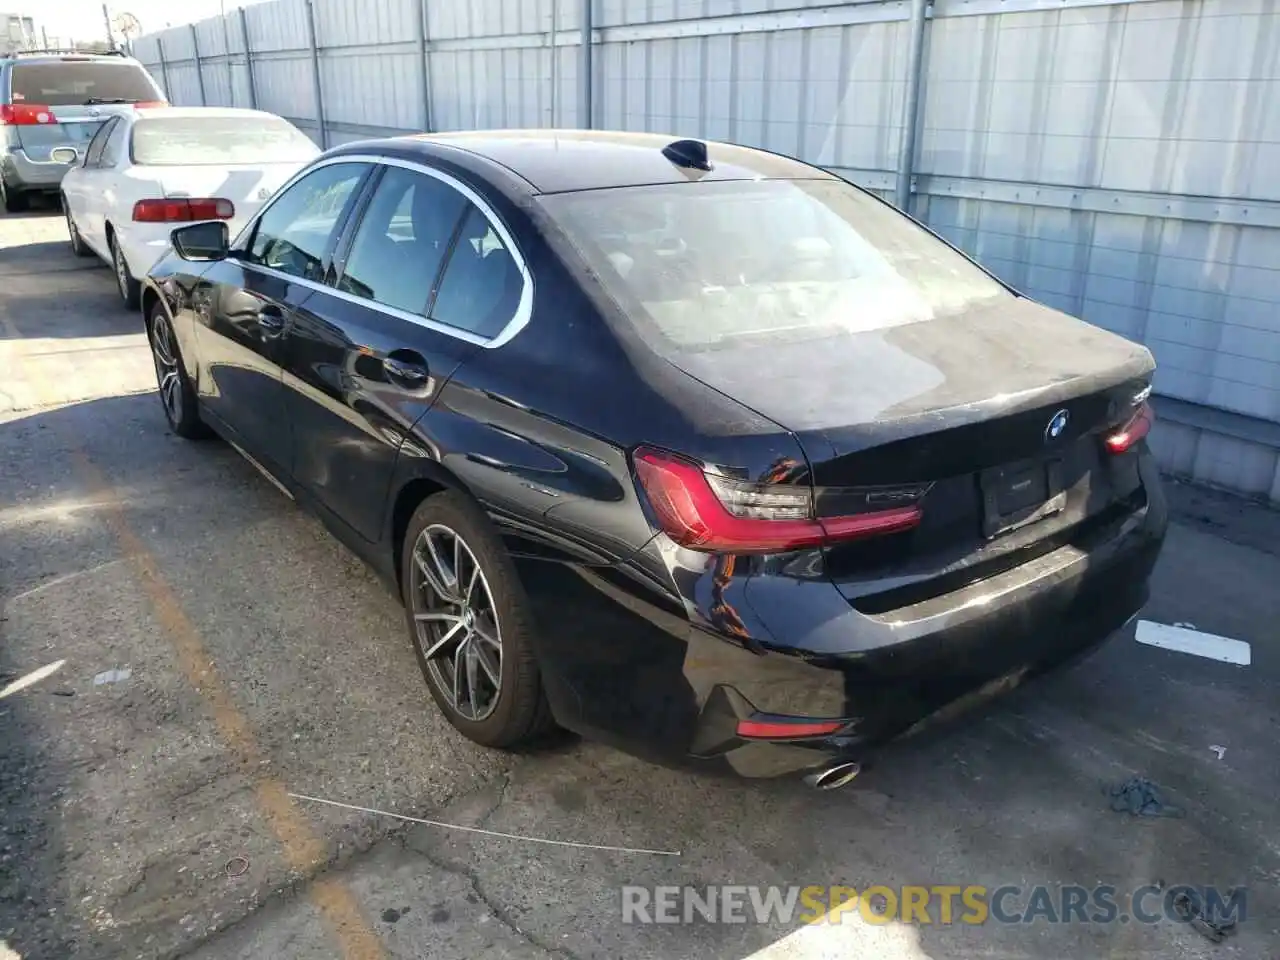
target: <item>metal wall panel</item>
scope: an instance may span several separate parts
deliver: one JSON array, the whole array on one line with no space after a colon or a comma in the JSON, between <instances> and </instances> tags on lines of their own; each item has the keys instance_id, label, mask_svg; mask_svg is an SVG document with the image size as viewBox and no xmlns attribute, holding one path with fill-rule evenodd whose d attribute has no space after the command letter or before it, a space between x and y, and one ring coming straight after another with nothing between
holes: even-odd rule
<instances>
[{"instance_id":1,"label":"metal wall panel","mask_svg":"<svg viewBox=\"0 0 1280 960\"><path fill-rule=\"evenodd\" d=\"M326 122L360 124L412 130L421 128L422 100L414 52L395 48L384 49L372 47L358 55L333 55L320 58L320 70Z\"/></svg>"},{"instance_id":2,"label":"metal wall panel","mask_svg":"<svg viewBox=\"0 0 1280 960\"><path fill-rule=\"evenodd\" d=\"M1170 471L1280 500L1280 147L1280 9L1270 0L937 0L927 25L913 213L1028 295L1149 346L1157 358L1161 418L1152 446ZM801 156L890 199L900 156L909 38L906 0L594 0L592 124L735 141ZM313 0L323 113L315 100L307 0L274 0L246 8L250 54L246 59L238 13L196 25L207 101L248 105L250 59L260 107L290 117L319 142L331 145L384 132L420 130L429 110L433 128L579 126L582 0ZM190 27L164 31L164 82L157 35L139 38L133 48L179 103L199 103Z\"/></svg>"},{"instance_id":3,"label":"metal wall panel","mask_svg":"<svg viewBox=\"0 0 1280 960\"><path fill-rule=\"evenodd\" d=\"M309 31L306 4L305 0L271 0L271 2L259 3L244 8L250 43L250 49L256 54L273 51L306 49L308 43Z\"/></svg>"}]
</instances>

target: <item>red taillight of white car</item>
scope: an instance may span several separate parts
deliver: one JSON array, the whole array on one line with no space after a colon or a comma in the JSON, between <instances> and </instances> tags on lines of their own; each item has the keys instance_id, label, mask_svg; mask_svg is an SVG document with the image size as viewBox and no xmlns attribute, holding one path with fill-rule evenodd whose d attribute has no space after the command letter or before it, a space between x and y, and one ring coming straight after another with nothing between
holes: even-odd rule
<instances>
[{"instance_id":1,"label":"red taillight of white car","mask_svg":"<svg viewBox=\"0 0 1280 960\"><path fill-rule=\"evenodd\" d=\"M139 200L134 206L132 218L135 222L156 223L188 222L214 220L228 220L234 217L235 209L232 201L221 198L168 198Z\"/></svg>"},{"instance_id":2,"label":"red taillight of white car","mask_svg":"<svg viewBox=\"0 0 1280 960\"><path fill-rule=\"evenodd\" d=\"M918 526L924 514L919 502L839 516L815 516L813 489L801 484L763 484L735 480L708 473L687 458L643 446L632 455L636 476L663 531L675 542L693 550L741 554L781 552L900 532ZM912 495L922 496L927 487Z\"/></svg>"}]
</instances>

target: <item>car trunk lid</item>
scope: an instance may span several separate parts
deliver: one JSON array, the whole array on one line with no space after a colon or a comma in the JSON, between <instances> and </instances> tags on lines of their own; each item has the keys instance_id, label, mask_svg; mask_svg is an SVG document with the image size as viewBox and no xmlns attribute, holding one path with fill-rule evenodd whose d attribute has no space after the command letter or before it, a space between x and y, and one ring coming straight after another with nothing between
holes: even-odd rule
<instances>
[{"instance_id":1,"label":"car trunk lid","mask_svg":"<svg viewBox=\"0 0 1280 960\"><path fill-rule=\"evenodd\" d=\"M921 523L908 531L827 546L827 571L851 600L871 610L965 582L1051 546L1067 531L1103 518L1138 494L1140 485L1133 457L1107 456L1100 435L1122 423L1145 397L1154 363L1145 347L1020 297L999 297L976 304L959 316L826 337L752 344L746 339L671 358L680 368L794 432L809 462L818 516L840 516L857 509L919 502Z\"/></svg>"}]
</instances>

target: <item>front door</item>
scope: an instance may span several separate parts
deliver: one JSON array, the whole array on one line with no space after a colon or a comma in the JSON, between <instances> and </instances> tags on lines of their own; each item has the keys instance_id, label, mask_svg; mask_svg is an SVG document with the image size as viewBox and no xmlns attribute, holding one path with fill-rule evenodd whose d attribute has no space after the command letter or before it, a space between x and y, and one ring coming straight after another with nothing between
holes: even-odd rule
<instances>
[{"instance_id":1,"label":"front door","mask_svg":"<svg viewBox=\"0 0 1280 960\"><path fill-rule=\"evenodd\" d=\"M403 441L468 355L481 348L518 308L524 275L488 217L448 177L412 164L388 164L339 244L329 291L315 294L298 313L286 339L284 364L287 402L295 432L293 470L294 480L365 540L377 542L383 524L388 485Z\"/></svg>"},{"instance_id":2,"label":"front door","mask_svg":"<svg viewBox=\"0 0 1280 960\"><path fill-rule=\"evenodd\" d=\"M232 434L242 449L281 479L287 481L292 454L291 427L283 401L281 343L299 310L316 294L333 247L370 167L362 163L340 163L313 169L274 200L227 258L212 265L191 294L205 376L197 386L203 405Z\"/></svg>"}]
</instances>

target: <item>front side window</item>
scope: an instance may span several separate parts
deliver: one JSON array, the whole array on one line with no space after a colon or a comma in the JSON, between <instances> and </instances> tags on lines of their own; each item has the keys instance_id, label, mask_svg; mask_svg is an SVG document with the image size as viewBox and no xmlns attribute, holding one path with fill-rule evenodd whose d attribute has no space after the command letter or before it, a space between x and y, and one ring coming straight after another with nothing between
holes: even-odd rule
<instances>
[{"instance_id":1,"label":"front side window","mask_svg":"<svg viewBox=\"0 0 1280 960\"><path fill-rule=\"evenodd\" d=\"M330 250L337 230L368 168L366 163L336 163L316 169L293 184L268 207L256 225L249 248L243 259L293 276L320 282L325 257Z\"/></svg>"},{"instance_id":2,"label":"front side window","mask_svg":"<svg viewBox=\"0 0 1280 960\"><path fill-rule=\"evenodd\" d=\"M425 313L435 281L467 201L458 191L435 177L397 167L388 167L376 188L357 230L337 289L415 314Z\"/></svg>"},{"instance_id":3,"label":"front side window","mask_svg":"<svg viewBox=\"0 0 1280 960\"><path fill-rule=\"evenodd\" d=\"M475 206L471 205L446 267L430 314L432 319L486 338L496 337L515 315L523 292L523 275L516 261L486 216Z\"/></svg>"},{"instance_id":4,"label":"front side window","mask_svg":"<svg viewBox=\"0 0 1280 960\"><path fill-rule=\"evenodd\" d=\"M977 303L1013 295L978 267L899 212L841 180L712 181L636 187L546 196L539 199L646 341L666 355L715 349L744 337L760 344L823 339L958 315Z\"/></svg>"},{"instance_id":5,"label":"front side window","mask_svg":"<svg viewBox=\"0 0 1280 960\"><path fill-rule=\"evenodd\" d=\"M277 117L248 115L237 117L158 117L139 120L133 127L131 151L134 164L147 166L282 163L288 162L305 163L317 156L320 151L311 140L286 120Z\"/></svg>"}]
</instances>

